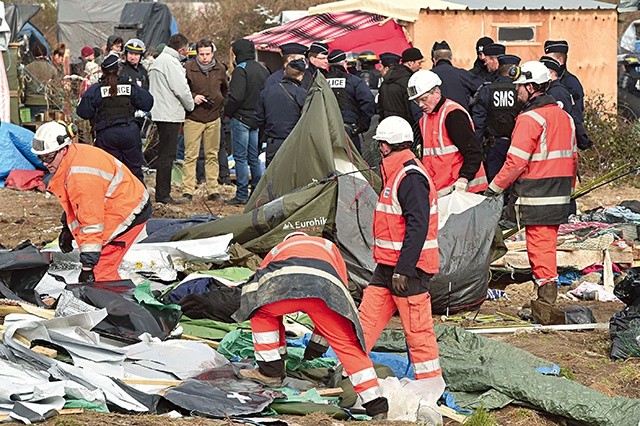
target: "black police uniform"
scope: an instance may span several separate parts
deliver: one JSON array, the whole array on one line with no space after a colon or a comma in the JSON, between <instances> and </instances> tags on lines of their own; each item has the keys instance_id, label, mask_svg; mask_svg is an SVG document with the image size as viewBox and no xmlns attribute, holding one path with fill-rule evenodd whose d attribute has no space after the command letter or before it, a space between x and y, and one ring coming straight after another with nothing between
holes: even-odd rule
<instances>
[{"instance_id":1,"label":"black police uniform","mask_svg":"<svg viewBox=\"0 0 640 426\"><path fill-rule=\"evenodd\" d=\"M456 102L468 111L470 101L478 89L484 82L482 78L466 70L458 68L453 66L450 61L444 59L438 61L431 71L438 75L442 81L440 88L443 96Z\"/></svg>"},{"instance_id":2,"label":"black police uniform","mask_svg":"<svg viewBox=\"0 0 640 426\"><path fill-rule=\"evenodd\" d=\"M515 125L515 119L522 109L517 100L517 91L512 78L505 76L499 76L495 82L483 85L477 93L471 108L471 113L477 138L483 143L485 154L485 167L488 181L492 180L502 167L505 161L510 144L512 131Z\"/></svg>"},{"instance_id":3,"label":"black police uniform","mask_svg":"<svg viewBox=\"0 0 640 426\"><path fill-rule=\"evenodd\" d=\"M140 87L144 88L145 90L149 90L149 81L148 74L145 68L140 63L135 67L128 62L124 62L121 67L119 77L120 81L125 83L136 84Z\"/></svg>"},{"instance_id":4,"label":"black police uniform","mask_svg":"<svg viewBox=\"0 0 640 426\"><path fill-rule=\"evenodd\" d=\"M256 116L259 128L264 131L267 143L266 152L266 165L268 166L274 157L277 151L293 129L299 120L306 95L306 90L302 88L300 82L286 75L281 81L266 88L261 93L260 100L256 106Z\"/></svg>"},{"instance_id":5,"label":"black police uniform","mask_svg":"<svg viewBox=\"0 0 640 426\"><path fill-rule=\"evenodd\" d=\"M367 85L358 77L347 73L344 69L342 65L331 65L326 75L327 80L337 98L346 130L359 152L361 152L360 134L366 132L369 128L371 120L376 111L375 99Z\"/></svg>"},{"instance_id":6,"label":"black police uniform","mask_svg":"<svg viewBox=\"0 0 640 426\"><path fill-rule=\"evenodd\" d=\"M146 90L134 84L117 84L117 95L113 99L109 94L109 87L103 79L92 86L84 93L76 111L81 118L90 119L96 134L95 145L108 152L126 165L137 178L144 182L144 177L141 169L143 162L142 145L139 126L134 121L134 114L135 110L150 111L153 105L153 96Z\"/></svg>"},{"instance_id":7,"label":"black police uniform","mask_svg":"<svg viewBox=\"0 0 640 426\"><path fill-rule=\"evenodd\" d=\"M382 76L379 70L375 69L375 64L371 63L363 62L362 66L362 70L360 71L359 76L368 87L372 90L378 90L382 80Z\"/></svg>"},{"instance_id":8,"label":"black police uniform","mask_svg":"<svg viewBox=\"0 0 640 426\"><path fill-rule=\"evenodd\" d=\"M553 97L563 109L573 118L576 132L576 140L577 146L581 149L585 149L592 146L592 142L585 131L583 121L576 104L568 88L558 80L555 80L550 82L549 86L547 90L547 94Z\"/></svg>"}]
</instances>

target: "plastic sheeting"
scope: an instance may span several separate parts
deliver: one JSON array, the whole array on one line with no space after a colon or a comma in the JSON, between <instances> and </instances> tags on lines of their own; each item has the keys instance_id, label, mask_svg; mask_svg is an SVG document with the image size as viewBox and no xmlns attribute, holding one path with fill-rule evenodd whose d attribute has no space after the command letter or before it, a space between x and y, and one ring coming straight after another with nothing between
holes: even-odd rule
<instances>
[{"instance_id":1,"label":"plastic sheeting","mask_svg":"<svg viewBox=\"0 0 640 426\"><path fill-rule=\"evenodd\" d=\"M489 198L474 194L455 191L450 195L440 198L438 203L439 221L438 241L440 256L440 272L434 276L430 282L432 313L437 314L454 313L463 309L481 304L486 298L488 285L492 243L503 206L502 198Z\"/></svg>"},{"instance_id":2,"label":"plastic sheeting","mask_svg":"<svg viewBox=\"0 0 640 426\"><path fill-rule=\"evenodd\" d=\"M0 286L5 285L17 297L12 297L0 288L0 296L7 298L14 299L18 298L25 301L36 304L39 302L34 290L42 278L46 273L49 266L49 259L47 255L41 254L37 248L29 243L23 243L10 252L0 253Z\"/></svg>"},{"instance_id":3,"label":"plastic sheeting","mask_svg":"<svg viewBox=\"0 0 640 426\"><path fill-rule=\"evenodd\" d=\"M4 187L4 181L8 175L13 170L35 170L36 166L42 169L42 164L37 158L37 156L30 151L34 133L22 127L3 121L0 127L0 151L3 155L0 155L0 187Z\"/></svg>"},{"instance_id":4,"label":"plastic sheeting","mask_svg":"<svg viewBox=\"0 0 640 426\"><path fill-rule=\"evenodd\" d=\"M479 394L492 390L552 414L563 416L592 426L637 426L640 418L640 400L620 397L610 397L566 378L543 375L536 372L536 368L553 364L527 352L505 343L485 338L465 331L459 327L437 326L436 332L438 339L443 376L451 391Z\"/></svg>"}]
</instances>

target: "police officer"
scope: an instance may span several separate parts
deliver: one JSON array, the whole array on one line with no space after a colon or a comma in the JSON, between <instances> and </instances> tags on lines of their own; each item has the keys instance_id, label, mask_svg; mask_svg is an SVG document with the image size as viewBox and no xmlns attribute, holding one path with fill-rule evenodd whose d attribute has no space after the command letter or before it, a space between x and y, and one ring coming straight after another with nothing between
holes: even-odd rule
<instances>
[{"instance_id":1,"label":"police officer","mask_svg":"<svg viewBox=\"0 0 640 426\"><path fill-rule=\"evenodd\" d=\"M334 50L328 55L329 66L329 70L326 75L327 80L337 98L346 130L358 151L361 152L361 147L360 134L366 132L369 128L371 120L376 111L375 99L367 85L357 76L347 73L346 66L346 55L344 51L340 50Z\"/></svg>"},{"instance_id":2,"label":"police officer","mask_svg":"<svg viewBox=\"0 0 640 426\"><path fill-rule=\"evenodd\" d=\"M131 39L126 42L124 49L125 53L125 59L120 72L120 80L125 83L136 84L148 91L149 88L149 81L147 71L141 63L141 58L145 51L145 45L140 39Z\"/></svg>"},{"instance_id":3,"label":"police officer","mask_svg":"<svg viewBox=\"0 0 640 426\"><path fill-rule=\"evenodd\" d=\"M583 87L578 78L567 70L567 56L569 47L567 41L563 40L547 40L544 45L544 51L545 55L552 57L560 63L561 67L561 71L559 77L560 82L568 88L577 109L576 114L581 124L583 122L584 112L584 92ZM592 141L578 140L578 148L585 149L592 147Z\"/></svg>"},{"instance_id":4,"label":"police officer","mask_svg":"<svg viewBox=\"0 0 640 426\"><path fill-rule=\"evenodd\" d=\"M380 54L381 70L380 68L381 79L380 83L378 87L381 85L384 78L393 66L399 65L401 60L401 56L391 52L385 52Z\"/></svg>"},{"instance_id":5,"label":"police officer","mask_svg":"<svg viewBox=\"0 0 640 426\"><path fill-rule=\"evenodd\" d=\"M491 77L489 81L493 81L497 78L499 65L498 56L506 53L506 46L498 43L493 43L488 45L483 48L484 60L485 66L488 72L491 73Z\"/></svg>"},{"instance_id":6,"label":"police officer","mask_svg":"<svg viewBox=\"0 0 640 426\"><path fill-rule=\"evenodd\" d=\"M474 62L473 66L469 71L473 74L477 75L487 82L493 81L493 77L492 73L488 71L485 63L484 62L485 55L484 52L484 47L490 44L494 43L493 39L485 36L480 38L476 43L476 49L477 57Z\"/></svg>"},{"instance_id":7,"label":"police officer","mask_svg":"<svg viewBox=\"0 0 640 426\"><path fill-rule=\"evenodd\" d=\"M374 52L370 51L364 51L359 55L359 59L361 66L361 70L359 76L370 89L377 91L380 85L382 77L381 73L376 69L376 65L379 61ZM398 57L399 62L400 57Z\"/></svg>"},{"instance_id":8,"label":"police officer","mask_svg":"<svg viewBox=\"0 0 640 426\"><path fill-rule=\"evenodd\" d=\"M469 103L478 89L484 82L482 78L466 70L458 68L452 65L452 52L450 47L446 41L433 43L431 54L433 65L432 71L439 76L442 82L440 89L445 97L454 101L461 105L465 110L469 111Z\"/></svg>"},{"instance_id":9,"label":"police officer","mask_svg":"<svg viewBox=\"0 0 640 426\"><path fill-rule=\"evenodd\" d=\"M91 120L95 135L95 145L111 154L127 166L140 181L144 182L142 170L143 157L141 140L139 127L134 121L135 110L150 111L153 105L153 97L149 92L136 84L119 82L119 59L117 55L108 55L103 61L101 65L103 76L99 82L91 86L83 95L76 112L82 118Z\"/></svg>"},{"instance_id":10,"label":"police officer","mask_svg":"<svg viewBox=\"0 0 640 426\"><path fill-rule=\"evenodd\" d=\"M281 51L283 62L283 66L268 77L263 86L262 91L273 85L281 82L285 74L285 69L288 63L294 60L303 59L307 50L306 46L299 43L286 43L279 46ZM309 87L311 80L309 76L308 83L305 88Z\"/></svg>"},{"instance_id":11,"label":"police officer","mask_svg":"<svg viewBox=\"0 0 640 426\"><path fill-rule=\"evenodd\" d=\"M320 42L313 42L307 51L308 67L303 78L302 86L306 88L310 87L318 72L325 74L328 69L328 58L329 48L327 44Z\"/></svg>"},{"instance_id":12,"label":"police officer","mask_svg":"<svg viewBox=\"0 0 640 426\"><path fill-rule=\"evenodd\" d=\"M515 119L522 108L517 101L517 91L509 72L512 67L519 65L520 58L514 55L504 54L498 56L498 76L494 82L483 85L475 96L471 108L471 113L477 138L483 144L485 155L485 165L488 181L492 180L504 163L511 140L511 136L515 123Z\"/></svg>"},{"instance_id":13,"label":"police officer","mask_svg":"<svg viewBox=\"0 0 640 426\"><path fill-rule=\"evenodd\" d=\"M578 147L584 149L589 147L593 144L586 133L583 123L583 117L579 114L579 110L569 90L561 81L559 77L562 72L562 65L556 60L549 56L542 56L539 61L545 65L549 70L551 80L547 90L547 94L552 96L561 108L571 115L574 121L576 132L576 139Z\"/></svg>"},{"instance_id":14,"label":"police officer","mask_svg":"<svg viewBox=\"0 0 640 426\"><path fill-rule=\"evenodd\" d=\"M282 81L264 88L260 95L260 100L256 106L256 117L259 127L265 135L267 144L266 151L266 167L270 164L277 151L293 129L299 120L306 96L306 89L300 87L306 66L304 59L300 58L287 63Z\"/></svg>"}]
</instances>

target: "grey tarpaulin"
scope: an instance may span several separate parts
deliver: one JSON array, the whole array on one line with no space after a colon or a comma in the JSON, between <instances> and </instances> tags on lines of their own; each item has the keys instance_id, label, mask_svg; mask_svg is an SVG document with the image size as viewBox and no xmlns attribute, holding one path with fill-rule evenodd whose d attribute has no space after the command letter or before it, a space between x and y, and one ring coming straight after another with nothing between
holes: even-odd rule
<instances>
[{"instance_id":1,"label":"grey tarpaulin","mask_svg":"<svg viewBox=\"0 0 640 426\"><path fill-rule=\"evenodd\" d=\"M259 385L245 381L240 382L236 381L219 380L212 382L205 382L197 380L187 380L177 387L169 389L165 394L164 398L183 409L195 414L217 418L224 418L234 416L241 416L259 413L271 403L278 394L273 391L265 390Z\"/></svg>"},{"instance_id":2,"label":"grey tarpaulin","mask_svg":"<svg viewBox=\"0 0 640 426\"><path fill-rule=\"evenodd\" d=\"M489 198L474 194L455 192L450 195L440 198L438 206L441 226L438 232L438 240L440 256L440 271L430 280L430 288L432 311L435 314L453 313L480 304L485 300L489 279L489 270L492 242L501 212L503 203L501 198ZM442 221L446 219L446 223L442 227ZM451 213L445 218L446 211Z\"/></svg>"},{"instance_id":3,"label":"grey tarpaulin","mask_svg":"<svg viewBox=\"0 0 640 426\"><path fill-rule=\"evenodd\" d=\"M610 397L576 382L562 377L548 376L536 372L535 368L552 364L525 351L504 343L479 336L465 331L461 327L439 326L436 329L443 375L451 391L480 394L492 389L510 398L532 405L545 412L569 418L592 426L637 426L640 419L640 400L620 397Z\"/></svg>"}]
</instances>

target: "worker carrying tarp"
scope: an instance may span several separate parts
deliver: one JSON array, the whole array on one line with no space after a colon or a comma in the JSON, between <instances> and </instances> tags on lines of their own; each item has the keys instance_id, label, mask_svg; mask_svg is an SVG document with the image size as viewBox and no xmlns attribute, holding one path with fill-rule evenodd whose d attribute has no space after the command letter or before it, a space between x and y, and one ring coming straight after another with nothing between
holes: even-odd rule
<instances>
[{"instance_id":1,"label":"worker carrying tarp","mask_svg":"<svg viewBox=\"0 0 640 426\"><path fill-rule=\"evenodd\" d=\"M240 377L271 387L281 387L285 371L286 343L282 319L285 314L301 311L307 313L314 322L315 329L304 355L305 361L322 355L330 345L343 365L367 414L377 420L387 419L388 401L382 395L371 359L364 351L365 343L355 304L348 291L346 264L336 246L326 239L309 236L301 232L295 232L290 234L266 256L252 281L243 286L240 307L233 317L239 322L251 318L255 354L258 370L239 370Z\"/></svg>"}]
</instances>

